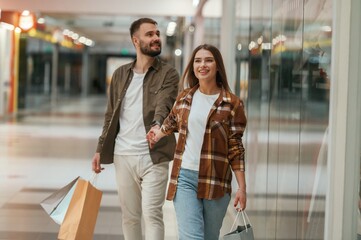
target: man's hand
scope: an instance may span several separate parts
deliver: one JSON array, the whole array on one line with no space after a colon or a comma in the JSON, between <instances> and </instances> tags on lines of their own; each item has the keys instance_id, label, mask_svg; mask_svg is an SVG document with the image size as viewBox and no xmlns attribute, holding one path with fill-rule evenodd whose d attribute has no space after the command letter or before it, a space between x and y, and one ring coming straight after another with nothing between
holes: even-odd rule
<instances>
[{"instance_id":1,"label":"man's hand","mask_svg":"<svg viewBox=\"0 0 361 240\"><path fill-rule=\"evenodd\" d=\"M101 168L100 159L100 155L99 153L95 153L93 157L92 164L92 170L96 173L98 174L99 173L103 170L105 169L103 168Z\"/></svg>"},{"instance_id":2,"label":"man's hand","mask_svg":"<svg viewBox=\"0 0 361 240\"><path fill-rule=\"evenodd\" d=\"M154 146L159 140L156 135L157 135L158 131L160 131L160 126L156 125L154 125L147 134L146 137L146 138L149 143L150 148L152 149Z\"/></svg>"}]
</instances>

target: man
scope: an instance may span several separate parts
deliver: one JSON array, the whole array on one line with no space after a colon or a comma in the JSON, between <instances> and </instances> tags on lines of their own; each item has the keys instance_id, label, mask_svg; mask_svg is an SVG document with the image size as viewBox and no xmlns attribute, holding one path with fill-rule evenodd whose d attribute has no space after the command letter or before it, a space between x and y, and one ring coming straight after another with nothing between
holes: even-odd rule
<instances>
[{"instance_id":1,"label":"man","mask_svg":"<svg viewBox=\"0 0 361 240\"><path fill-rule=\"evenodd\" d=\"M97 149L92 162L93 171L100 173L102 169L101 164L114 163L122 216L123 232L126 240L142 240L141 217L143 213L145 225L145 234L146 240L164 240L164 228L162 208L165 198L165 194L168 177L168 168L169 162L173 157L175 146L175 139L174 135L157 144L154 148L150 149L146 139L146 133L151 129L158 129L166 118L175 100L178 90L179 75L175 69L169 65L164 63L157 57L161 52L161 46L160 33L157 27L157 22L148 18L141 18L132 23L130 30L131 39L135 47L137 56L134 62L121 66L114 72L109 91L109 96L102 134L99 139Z\"/></svg>"}]
</instances>

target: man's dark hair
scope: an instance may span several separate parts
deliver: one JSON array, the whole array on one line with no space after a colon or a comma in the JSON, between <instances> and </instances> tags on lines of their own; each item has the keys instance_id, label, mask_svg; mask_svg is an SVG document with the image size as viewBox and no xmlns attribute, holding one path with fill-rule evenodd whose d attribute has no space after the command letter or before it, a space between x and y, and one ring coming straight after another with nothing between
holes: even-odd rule
<instances>
[{"instance_id":1,"label":"man's dark hair","mask_svg":"<svg viewBox=\"0 0 361 240\"><path fill-rule=\"evenodd\" d=\"M143 23L148 23L152 24L157 25L157 22L154 20L150 18L141 18L137 20L132 23L129 30L130 30L130 36L133 37L134 33L138 31L140 27Z\"/></svg>"}]
</instances>

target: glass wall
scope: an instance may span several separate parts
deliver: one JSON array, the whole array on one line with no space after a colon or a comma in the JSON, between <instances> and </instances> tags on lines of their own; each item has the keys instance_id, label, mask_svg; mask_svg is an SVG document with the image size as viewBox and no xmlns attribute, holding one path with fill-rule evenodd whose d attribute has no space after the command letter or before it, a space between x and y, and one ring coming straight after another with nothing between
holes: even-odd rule
<instances>
[{"instance_id":1,"label":"glass wall","mask_svg":"<svg viewBox=\"0 0 361 240\"><path fill-rule=\"evenodd\" d=\"M330 70L332 11L331 0L302 1L298 0L277 0L269 1L257 0L247 1L239 0L238 7L249 5L248 47L247 56L241 54L237 61L238 68L243 69L244 63L248 65L247 80L241 70L236 73L241 97L246 101L248 121L246 137L248 206L248 212L255 229L255 239L323 239L325 205L327 145L326 139L328 126L329 102L329 76ZM243 39L245 20L241 17L237 21L238 39ZM247 87L247 95L241 93Z\"/></svg>"}]
</instances>

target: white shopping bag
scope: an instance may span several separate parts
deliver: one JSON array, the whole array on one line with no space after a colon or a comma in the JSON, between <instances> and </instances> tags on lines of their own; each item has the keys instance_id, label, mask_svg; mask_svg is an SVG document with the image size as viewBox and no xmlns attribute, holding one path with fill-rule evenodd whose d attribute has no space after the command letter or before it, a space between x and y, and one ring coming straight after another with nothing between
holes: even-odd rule
<instances>
[{"instance_id":1,"label":"white shopping bag","mask_svg":"<svg viewBox=\"0 0 361 240\"><path fill-rule=\"evenodd\" d=\"M63 221L68 208L75 189L76 184L79 179L79 177L78 177L74 179L74 180L64 187L58 190L43 200L40 204L43 208L48 214L56 223L60 225Z\"/></svg>"}]
</instances>

